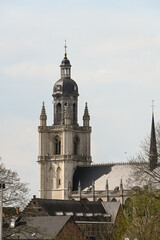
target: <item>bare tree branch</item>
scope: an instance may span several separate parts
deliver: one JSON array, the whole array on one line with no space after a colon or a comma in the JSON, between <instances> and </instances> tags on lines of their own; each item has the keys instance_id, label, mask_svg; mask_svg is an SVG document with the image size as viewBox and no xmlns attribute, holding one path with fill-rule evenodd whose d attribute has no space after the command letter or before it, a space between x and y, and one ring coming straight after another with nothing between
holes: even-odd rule
<instances>
[{"instance_id":1,"label":"bare tree branch","mask_svg":"<svg viewBox=\"0 0 160 240\"><path fill-rule=\"evenodd\" d=\"M5 188L3 192L3 200L4 206L21 207L21 208L24 207L28 200L28 195L29 191L28 186L26 183L22 183L16 171L13 171L9 169L7 169L3 163L0 163L0 182L4 182L5 184Z\"/></svg>"}]
</instances>

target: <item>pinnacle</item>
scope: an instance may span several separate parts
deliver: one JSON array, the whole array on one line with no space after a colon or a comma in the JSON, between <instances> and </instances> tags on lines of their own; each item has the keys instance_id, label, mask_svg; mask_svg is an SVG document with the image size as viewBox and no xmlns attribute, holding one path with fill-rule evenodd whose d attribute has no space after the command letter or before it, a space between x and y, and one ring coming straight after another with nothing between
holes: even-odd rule
<instances>
[{"instance_id":1,"label":"pinnacle","mask_svg":"<svg viewBox=\"0 0 160 240\"><path fill-rule=\"evenodd\" d=\"M45 106L43 101L42 106L40 118L40 120L46 120L47 118L45 107Z\"/></svg>"},{"instance_id":2,"label":"pinnacle","mask_svg":"<svg viewBox=\"0 0 160 240\"><path fill-rule=\"evenodd\" d=\"M86 101L84 112L83 119L90 119L88 108L87 103Z\"/></svg>"},{"instance_id":3,"label":"pinnacle","mask_svg":"<svg viewBox=\"0 0 160 240\"><path fill-rule=\"evenodd\" d=\"M42 106L41 115L45 116L46 114L46 112L44 103L43 101Z\"/></svg>"}]
</instances>

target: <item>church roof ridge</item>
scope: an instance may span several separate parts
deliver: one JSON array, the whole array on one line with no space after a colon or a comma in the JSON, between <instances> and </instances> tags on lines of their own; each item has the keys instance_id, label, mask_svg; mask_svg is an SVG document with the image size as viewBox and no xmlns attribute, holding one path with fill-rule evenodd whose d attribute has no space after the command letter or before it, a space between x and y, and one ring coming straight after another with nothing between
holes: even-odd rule
<instances>
[{"instance_id":1,"label":"church roof ridge","mask_svg":"<svg viewBox=\"0 0 160 240\"><path fill-rule=\"evenodd\" d=\"M90 165L82 166L77 166L80 167L90 167L103 166L118 165L132 165L136 163L130 162L110 162L108 163L94 163Z\"/></svg>"}]
</instances>

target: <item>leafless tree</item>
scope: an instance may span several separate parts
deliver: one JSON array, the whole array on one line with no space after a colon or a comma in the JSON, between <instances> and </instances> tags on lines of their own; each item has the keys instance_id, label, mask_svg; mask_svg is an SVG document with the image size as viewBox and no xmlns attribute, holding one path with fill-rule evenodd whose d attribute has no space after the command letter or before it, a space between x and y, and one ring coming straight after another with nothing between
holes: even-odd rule
<instances>
[{"instance_id":1,"label":"leafless tree","mask_svg":"<svg viewBox=\"0 0 160 240\"><path fill-rule=\"evenodd\" d=\"M0 166L0 182L3 183L1 182L5 183L5 188L3 191L3 200L4 206L20 207L23 208L27 202L28 200L28 195L29 191L28 186L26 183L22 183L16 171L12 171L11 169L7 169L3 163L1 161Z\"/></svg>"}]
</instances>

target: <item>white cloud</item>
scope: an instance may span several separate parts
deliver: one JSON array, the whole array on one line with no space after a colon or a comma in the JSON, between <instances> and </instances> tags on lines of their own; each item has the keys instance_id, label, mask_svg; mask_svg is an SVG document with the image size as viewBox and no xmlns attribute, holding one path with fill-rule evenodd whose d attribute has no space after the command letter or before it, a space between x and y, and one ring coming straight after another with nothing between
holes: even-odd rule
<instances>
[{"instance_id":1,"label":"white cloud","mask_svg":"<svg viewBox=\"0 0 160 240\"><path fill-rule=\"evenodd\" d=\"M32 189L32 193L38 189L38 165L36 162L37 158L38 146L38 142L37 123L30 120L19 118L4 118L1 122L1 136L0 134L1 149L0 149L2 160L5 164L7 168L10 168L17 171L22 181L30 183L30 188Z\"/></svg>"},{"instance_id":2,"label":"white cloud","mask_svg":"<svg viewBox=\"0 0 160 240\"><path fill-rule=\"evenodd\" d=\"M10 66L1 67L0 70L4 75L9 76L13 78L17 78L17 80L22 81L23 77L28 78L28 81L30 81L30 79L35 79L33 80L39 81L39 78L42 78L46 80L47 81L53 77L53 75L57 73L57 65L56 67L53 63L43 64L36 64L32 62L20 62L20 63L9 65Z\"/></svg>"},{"instance_id":3,"label":"white cloud","mask_svg":"<svg viewBox=\"0 0 160 240\"><path fill-rule=\"evenodd\" d=\"M30 47L34 48L35 47L35 43L32 41L30 40L32 39L25 40L25 39L22 41L18 41L18 40L14 38L10 39L12 38L4 38L0 40L0 50L1 52L6 51L8 52L9 51L12 49L15 49L17 52L17 50L19 51L23 48Z\"/></svg>"}]
</instances>

